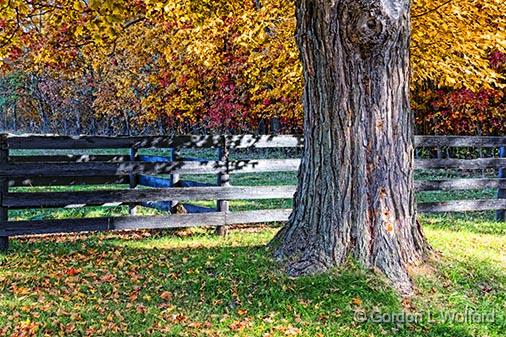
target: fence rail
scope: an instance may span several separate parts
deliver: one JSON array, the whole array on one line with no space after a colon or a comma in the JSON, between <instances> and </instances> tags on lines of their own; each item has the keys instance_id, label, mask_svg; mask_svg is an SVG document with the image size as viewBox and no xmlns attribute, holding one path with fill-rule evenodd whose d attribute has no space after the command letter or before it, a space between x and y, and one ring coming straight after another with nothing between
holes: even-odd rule
<instances>
[{"instance_id":1,"label":"fence rail","mask_svg":"<svg viewBox=\"0 0 506 337\"><path fill-rule=\"evenodd\" d=\"M297 171L300 164L300 159L275 159L231 160L229 154L234 149L303 148L303 137L296 135L266 136L247 135L233 136L199 136L101 137L93 136L73 137L37 135L16 136L12 135L0 135L0 249L7 248L9 236L47 233L152 228L171 228L195 226L215 226L222 229L229 224L286 221L290 213L290 209L261 210L238 212L229 212L229 200L276 199L292 199L296 186L230 186L230 175L239 173L290 172ZM506 166L506 137L416 136L415 141L416 147L458 147L499 148L499 158L459 159L422 159L414 161L416 169L460 169L473 170L490 168L499 170L499 178L480 178L428 180L415 181L415 191L442 191L484 189L497 189L497 199L481 200L459 200L418 204L419 212L436 212L497 210L497 220L503 220L506 207L506 178L503 171ZM59 208L129 205L131 215L135 215L136 207L140 205L170 212L179 200L189 201L202 200L216 200L216 209L184 203L189 214L171 214L164 216L139 216L100 218L22 221L9 221L8 211L18 209ZM87 185L122 184L129 186L124 189L66 192L19 192L9 190L14 187ZM178 156L178 150L183 148L214 148L217 152L215 160ZM186 175L212 174L217 176L216 185L179 179L181 174ZM82 150L101 150L105 149L127 149L129 154L81 154ZM168 155L148 155L139 153L141 149L155 149L168 151ZM44 154L32 154L33 150L45 150ZM72 150L72 154L60 154L65 151ZM156 175L170 175L166 179Z\"/></svg>"},{"instance_id":2,"label":"fence rail","mask_svg":"<svg viewBox=\"0 0 506 337\"><path fill-rule=\"evenodd\" d=\"M5 135L6 143L9 149L93 149L108 148L112 149L125 148L213 148L226 147L231 149L246 148L260 148L303 147L304 143L302 135L234 135L230 136L224 135L213 136L207 135L157 136L132 137L118 136L114 137L106 136L75 136L27 135L22 136L12 135ZM506 137L498 136L415 136L415 146L420 147L439 147L443 146L454 147L497 147L506 146Z\"/></svg>"}]
</instances>

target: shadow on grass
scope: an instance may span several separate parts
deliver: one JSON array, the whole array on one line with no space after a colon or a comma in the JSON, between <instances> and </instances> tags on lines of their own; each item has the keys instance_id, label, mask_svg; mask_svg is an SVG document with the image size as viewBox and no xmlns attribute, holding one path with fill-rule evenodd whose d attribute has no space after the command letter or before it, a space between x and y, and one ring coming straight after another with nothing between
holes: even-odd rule
<instances>
[{"instance_id":1,"label":"shadow on grass","mask_svg":"<svg viewBox=\"0 0 506 337\"><path fill-rule=\"evenodd\" d=\"M91 236L83 240L56 242L44 240L29 242L14 241L12 252L0 260L0 325L6 334L20 330L25 322L37 322L39 334L56 334L64 330L68 336L79 336L93 330L100 336L113 336L125 334L159 336L173 335L232 336L236 335L253 336L298 334L305 336L366 336L375 335L420 336L473 336L478 331L484 331L491 336L499 335L500 325L481 326L443 322L406 324L358 322L354 319L356 312L369 312L397 313L402 311L401 301L378 277L366 272L351 262L338 271L323 275L293 279L285 276L262 243L254 241L256 233L249 233L242 239L238 236L227 241L202 235L179 239L165 236L140 240L132 240L119 238L105 239L99 236ZM417 308L417 311L440 310L429 306ZM485 274L488 266L481 266Z\"/></svg>"}]
</instances>

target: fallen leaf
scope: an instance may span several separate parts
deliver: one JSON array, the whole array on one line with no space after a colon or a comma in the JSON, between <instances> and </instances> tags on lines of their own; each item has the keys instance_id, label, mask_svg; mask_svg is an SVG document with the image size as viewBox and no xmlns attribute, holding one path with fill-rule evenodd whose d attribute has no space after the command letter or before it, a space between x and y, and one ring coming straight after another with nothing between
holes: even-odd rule
<instances>
[{"instance_id":1,"label":"fallen leaf","mask_svg":"<svg viewBox=\"0 0 506 337\"><path fill-rule=\"evenodd\" d=\"M80 274L81 270L82 269L76 269L72 267L73 268L69 268L66 272L66 275L70 276L74 276Z\"/></svg>"},{"instance_id":2,"label":"fallen leaf","mask_svg":"<svg viewBox=\"0 0 506 337\"><path fill-rule=\"evenodd\" d=\"M160 296L163 300L168 301L172 299L172 293L168 291L163 291L165 292L162 292Z\"/></svg>"}]
</instances>

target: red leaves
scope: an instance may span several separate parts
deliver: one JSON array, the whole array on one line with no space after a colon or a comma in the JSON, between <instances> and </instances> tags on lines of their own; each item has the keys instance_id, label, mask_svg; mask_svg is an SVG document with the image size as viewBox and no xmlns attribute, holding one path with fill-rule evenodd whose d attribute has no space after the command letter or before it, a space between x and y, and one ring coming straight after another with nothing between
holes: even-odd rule
<instances>
[{"instance_id":1,"label":"red leaves","mask_svg":"<svg viewBox=\"0 0 506 337\"><path fill-rule=\"evenodd\" d=\"M101 282L108 283L113 281L117 279L116 278L113 274L108 273L110 274L107 274L101 277L100 280Z\"/></svg>"},{"instance_id":2,"label":"red leaves","mask_svg":"<svg viewBox=\"0 0 506 337\"><path fill-rule=\"evenodd\" d=\"M497 50L494 51L489 54L489 60L493 69L498 70L504 69L506 66L506 54L501 52Z\"/></svg>"},{"instance_id":3,"label":"red leaves","mask_svg":"<svg viewBox=\"0 0 506 337\"><path fill-rule=\"evenodd\" d=\"M139 287L135 287L133 291L129 294L129 300L132 302L136 301L138 298L138 296L140 292L141 288Z\"/></svg>"},{"instance_id":4,"label":"red leaves","mask_svg":"<svg viewBox=\"0 0 506 337\"><path fill-rule=\"evenodd\" d=\"M71 276L75 276L81 273L81 269L76 269L72 267L68 269L65 273L66 275Z\"/></svg>"},{"instance_id":5,"label":"red leaves","mask_svg":"<svg viewBox=\"0 0 506 337\"><path fill-rule=\"evenodd\" d=\"M417 126L419 134L424 134L489 135L501 134L506 132L506 124L503 122L504 118L504 92L500 90L485 89L475 92L465 88L457 90L425 90L421 88L417 88L413 96L412 107L415 112Z\"/></svg>"},{"instance_id":6,"label":"red leaves","mask_svg":"<svg viewBox=\"0 0 506 337\"><path fill-rule=\"evenodd\" d=\"M208 120L208 126L211 128L226 130L227 129L240 129L244 127L246 122L245 115L250 109L249 105L250 103L246 96L241 91L237 90L238 86L234 79L232 77L233 74L225 74L212 92L209 93L208 103L205 104L210 107L205 111L203 111L204 116L202 117ZM207 113L207 119L205 116Z\"/></svg>"},{"instance_id":7,"label":"red leaves","mask_svg":"<svg viewBox=\"0 0 506 337\"><path fill-rule=\"evenodd\" d=\"M10 51L9 55L12 60L16 60L21 57L22 53L22 51L21 49L17 47L13 47Z\"/></svg>"}]
</instances>

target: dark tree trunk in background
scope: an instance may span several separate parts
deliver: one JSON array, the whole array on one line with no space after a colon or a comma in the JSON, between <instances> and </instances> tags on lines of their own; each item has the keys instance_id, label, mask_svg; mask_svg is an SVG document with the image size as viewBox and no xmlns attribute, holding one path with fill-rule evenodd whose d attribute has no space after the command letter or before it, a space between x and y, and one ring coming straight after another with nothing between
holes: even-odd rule
<instances>
[{"instance_id":1,"label":"dark tree trunk in background","mask_svg":"<svg viewBox=\"0 0 506 337\"><path fill-rule=\"evenodd\" d=\"M288 223L275 238L276 256L287 260L289 275L297 275L318 273L339 265L350 255L367 267L378 269L386 275L401 294L412 293L412 286L407 270L407 265L424 260L428 247L416 218L413 178L414 150L413 122L408 96L410 19L409 14L409 0L297 0L297 40L301 55L304 73L304 118L305 148L299 175L299 185L294 201L294 210Z\"/></svg>"}]
</instances>

